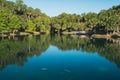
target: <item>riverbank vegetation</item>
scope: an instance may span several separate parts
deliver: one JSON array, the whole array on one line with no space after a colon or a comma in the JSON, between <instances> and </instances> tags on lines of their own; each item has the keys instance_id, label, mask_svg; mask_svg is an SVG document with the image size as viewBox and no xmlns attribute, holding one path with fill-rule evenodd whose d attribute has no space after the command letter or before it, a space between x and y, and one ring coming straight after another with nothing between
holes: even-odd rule
<instances>
[{"instance_id":1,"label":"riverbank vegetation","mask_svg":"<svg viewBox=\"0 0 120 80\"><path fill-rule=\"evenodd\" d=\"M67 32L67 33L75 31L89 31L93 33L99 34L103 34L110 35L115 33L119 34L120 32L120 5L113 6L113 7L107 10L102 10L98 13L91 12L87 13L84 13L80 15L75 14L71 14L63 13L59 15L54 17L50 17L46 15L47 14L41 12L41 10L37 8L35 9L31 7L29 7L25 4L24 4L23 0L16 0L16 2L9 1L5 0L0 0L0 34L1 36L18 35L23 34L27 35L44 33L48 32L53 33L63 33Z\"/></svg>"},{"instance_id":2,"label":"riverbank vegetation","mask_svg":"<svg viewBox=\"0 0 120 80\"><path fill-rule=\"evenodd\" d=\"M41 10L37 8L35 9L31 8L33 7L29 7L23 3L23 0L16 0L16 2L13 2L4 0L0 0L0 30L1 34L6 33L6 34L9 33L13 33L13 36L16 31L16 33L19 32L29 32L27 33L31 32L29 33L38 32L47 32L49 29L50 17L49 17L45 14L40 11Z\"/></svg>"}]
</instances>

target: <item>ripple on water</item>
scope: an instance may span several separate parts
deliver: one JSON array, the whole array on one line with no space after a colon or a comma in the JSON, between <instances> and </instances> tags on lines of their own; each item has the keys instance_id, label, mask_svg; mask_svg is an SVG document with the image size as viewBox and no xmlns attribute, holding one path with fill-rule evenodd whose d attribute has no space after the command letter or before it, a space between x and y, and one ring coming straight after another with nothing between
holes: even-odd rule
<instances>
[{"instance_id":1,"label":"ripple on water","mask_svg":"<svg viewBox=\"0 0 120 80\"><path fill-rule=\"evenodd\" d=\"M43 71L49 70L46 68L41 68L42 72Z\"/></svg>"}]
</instances>

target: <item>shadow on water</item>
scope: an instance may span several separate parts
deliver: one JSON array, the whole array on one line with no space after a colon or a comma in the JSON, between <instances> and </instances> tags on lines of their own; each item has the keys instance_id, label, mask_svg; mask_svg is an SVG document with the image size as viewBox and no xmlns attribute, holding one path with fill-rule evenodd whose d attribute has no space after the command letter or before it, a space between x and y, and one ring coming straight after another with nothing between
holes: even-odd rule
<instances>
[{"instance_id":1,"label":"shadow on water","mask_svg":"<svg viewBox=\"0 0 120 80\"><path fill-rule=\"evenodd\" d=\"M117 44L112 41L110 41L106 39L104 39L92 38L88 36L84 36L68 35L59 35L61 36L55 35L39 35L41 36L24 37L26 36L17 37L14 39L8 39L0 40L0 68L1 70L8 66L8 65L15 64L19 64L17 65L22 66L27 62L27 58L29 57L33 57L34 55L39 56L43 53L42 52L46 51L49 47L51 45L57 46L60 50L64 51L71 50L84 51L89 53L93 53L98 52L99 55L104 57L110 61L116 63L119 68L120 68L120 45Z\"/></svg>"}]
</instances>

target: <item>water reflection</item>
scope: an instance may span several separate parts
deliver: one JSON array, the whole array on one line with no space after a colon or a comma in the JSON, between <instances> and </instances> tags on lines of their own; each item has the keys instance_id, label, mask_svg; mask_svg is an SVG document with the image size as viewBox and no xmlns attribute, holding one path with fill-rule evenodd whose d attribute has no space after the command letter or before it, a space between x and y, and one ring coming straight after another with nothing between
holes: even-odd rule
<instances>
[{"instance_id":1,"label":"water reflection","mask_svg":"<svg viewBox=\"0 0 120 80\"><path fill-rule=\"evenodd\" d=\"M0 75L4 75L8 73L4 71L8 71L10 73L15 71L18 72L17 78L19 80L23 79L19 77L20 75L26 79L32 79L33 76L35 76L34 79L39 79L46 80L50 79L53 80L70 80L81 79L88 80L86 79L90 78L93 80L98 80L98 76L100 80L108 79L111 80L113 79L118 80L120 79L119 74L120 76L120 45L114 41L105 39L92 38L88 36L84 36L68 35L61 35L63 36L54 35L48 36L50 35L42 35L38 36L34 36L24 37L25 36L19 37L15 37L14 39L10 38L11 39L5 39L0 41L0 71ZM118 68L115 67L115 63L116 64ZM113 75L111 76L108 78L109 75ZM4 72L2 74L1 70L2 71ZM20 68L20 66L22 67L24 68ZM21 71L22 69L24 73ZM111 73L115 73L114 75ZM31 75L32 77L28 76ZM12 73L11 76L13 76ZM106 78L104 76L105 74ZM4 79L3 76L2 79ZM22 75L27 75L25 76ZM84 76L86 75L87 77ZM94 77L92 76L95 75Z\"/></svg>"},{"instance_id":2,"label":"water reflection","mask_svg":"<svg viewBox=\"0 0 120 80\"><path fill-rule=\"evenodd\" d=\"M0 69L3 69L7 66L11 64L17 64L21 66L27 61L27 57L31 57L35 55L39 55L38 56L49 47L49 41L47 40L47 36L45 35L46 36L42 36L26 37L22 36L24 37L17 37L13 40L14 39L5 39L0 41L0 47L1 45L0 50Z\"/></svg>"}]
</instances>

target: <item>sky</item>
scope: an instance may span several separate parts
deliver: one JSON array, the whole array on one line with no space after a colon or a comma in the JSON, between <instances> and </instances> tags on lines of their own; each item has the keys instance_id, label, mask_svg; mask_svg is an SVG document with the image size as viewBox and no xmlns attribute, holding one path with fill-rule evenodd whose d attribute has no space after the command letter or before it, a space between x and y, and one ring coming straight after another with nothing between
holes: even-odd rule
<instances>
[{"instance_id":1,"label":"sky","mask_svg":"<svg viewBox=\"0 0 120 80\"><path fill-rule=\"evenodd\" d=\"M35 8L39 8L41 11L42 12L48 15L49 16L54 17L52 16L56 16L64 12L66 13L75 14L73 13L78 14L79 14L91 12L96 12L96 13L100 12L100 10L104 9L108 9L115 5L119 5L120 4L120 0L23 0L25 4L26 4L31 7ZM9 0L12 1L16 1L14 0Z\"/></svg>"}]
</instances>

